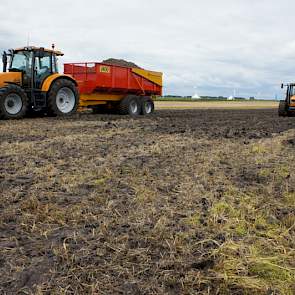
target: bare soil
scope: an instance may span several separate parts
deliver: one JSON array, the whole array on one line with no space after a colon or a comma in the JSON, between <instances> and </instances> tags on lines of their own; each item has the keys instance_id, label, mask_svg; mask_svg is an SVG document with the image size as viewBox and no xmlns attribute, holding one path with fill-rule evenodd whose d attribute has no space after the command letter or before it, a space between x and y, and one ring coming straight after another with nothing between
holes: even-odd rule
<instances>
[{"instance_id":1,"label":"bare soil","mask_svg":"<svg viewBox=\"0 0 295 295\"><path fill-rule=\"evenodd\" d=\"M120 66L136 68L140 68L139 66L132 62L121 59L109 58L110 59L103 60L103 63L111 65L115 65Z\"/></svg>"},{"instance_id":2,"label":"bare soil","mask_svg":"<svg viewBox=\"0 0 295 295\"><path fill-rule=\"evenodd\" d=\"M68 119L48 118L27 119L19 121L0 121L0 294L294 294L295 285L295 118L277 118L276 109L254 110L162 110L149 117L132 118L106 115L78 114Z\"/></svg>"}]
</instances>

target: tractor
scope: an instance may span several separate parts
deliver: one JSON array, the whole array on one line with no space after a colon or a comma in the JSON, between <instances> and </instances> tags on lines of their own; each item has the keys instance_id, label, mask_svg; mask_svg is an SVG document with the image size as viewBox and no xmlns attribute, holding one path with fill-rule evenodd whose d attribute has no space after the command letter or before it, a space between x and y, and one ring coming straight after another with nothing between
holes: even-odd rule
<instances>
[{"instance_id":1,"label":"tractor","mask_svg":"<svg viewBox=\"0 0 295 295\"><path fill-rule=\"evenodd\" d=\"M17 49L12 49L2 54L3 69L3 73L0 73L0 118L5 119L19 119L31 113L40 112L46 113L53 116L65 116L70 115L75 112L79 104L79 92L77 82L69 75L59 74L58 70L57 59L58 56L63 56L63 53L54 49L54 45L51 49L45 49L42 47L25 47Z\"/></svg>"},{"instance_id":2,"label":"tractor","mask_svg":"<svg viewBox=\"0 0 295 295\"><path fill-rule=\"evenodd\" d=\"M287 87L286 96L285 100L281 100L279 106L278 112L279 116L284 117L293 117L295 114L295 84L293 83L289 84L285 84L287 85L281 84L281 88L283 89L285 85Z\"/></svg>"}]
</instances>

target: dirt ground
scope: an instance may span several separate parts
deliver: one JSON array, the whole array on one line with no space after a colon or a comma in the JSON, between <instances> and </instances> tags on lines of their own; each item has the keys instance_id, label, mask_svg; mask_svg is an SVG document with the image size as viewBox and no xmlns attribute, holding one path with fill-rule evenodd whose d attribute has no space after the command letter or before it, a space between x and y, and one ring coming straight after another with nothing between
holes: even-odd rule
<instances>
[{"instance_id":1,"label":"dirt ground","mask_svg":"<svg viewBox=\"0 0 295 295\"><path fill-rule=\"evenodd\" d=\"M78 114L68 119L48 118L27 119L19 121L0 121L0 294L295 294L295 118L278 118L275 109L245 110L213 110L160 110L150 117L133 118L106 115Z\"/></svg>"}]
</instances>

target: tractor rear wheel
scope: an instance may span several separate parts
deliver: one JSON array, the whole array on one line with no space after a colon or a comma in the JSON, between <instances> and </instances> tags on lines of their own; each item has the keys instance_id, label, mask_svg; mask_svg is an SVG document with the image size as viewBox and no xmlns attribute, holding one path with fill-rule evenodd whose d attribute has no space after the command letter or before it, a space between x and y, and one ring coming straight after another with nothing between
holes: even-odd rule
<instances>
[{"instance_id":1,"label":"tractor rear wheel","mask_svg":"<svg viewBox=\"0 0 295 295\"><path fill-rule=\"evenodd\" d=\"M124 115L136 116L140 115L141 109L140 103L138 97L134 95L128 95L121 101L118 108L119 112L119 114Z\"/></svg>"},{"instance_id":2,"label":"tractor rear wheel","mask_svg":"<svg viewBox=\"0 0 295 295\"><path fill-rule=\"evenodd\" d=\"M29 104L29 100L24 90L20 87L16 85L10 84L0 89L0 118L7 119L18 119L22 118L26 115L28 108Z\"/></svg>"},{"instance_id":3,"label":"tractor rear wheel","mask_svg":"<svg viewBox=\"0 0 295 295\"><path fill-rule=\"evenodd\" d=\"M144 115L149 115L153 113L154 111L154 104L153 100L149 97L144 97L143 99L142 97L141 104L141 114Z\"/></svg>"},{"instance_id":4,"label":"tractor rear wheel","mask_svg":"<svg viewBox=\"0 0 295 295\"><path fill-rule=\"evenodd\" d=\"M284 100L280 100L279 106L278 113L280 117L284 117L288 116L286 101Z\"/></svg>"},{"instance_id":5,"label":"tractor rear wheel","mask_svg":"<svg viewBox=\"0 0 295 295\"><path fill-rule=\"evenodd\" d=\"M79 102L79 93L77 88L73 82L69 80L65 79L58 79L53 85L50 90L48 94L48 107L50 115L61 116L67 116L73 114L77 109Z\"/></svg>"}]
</instances>

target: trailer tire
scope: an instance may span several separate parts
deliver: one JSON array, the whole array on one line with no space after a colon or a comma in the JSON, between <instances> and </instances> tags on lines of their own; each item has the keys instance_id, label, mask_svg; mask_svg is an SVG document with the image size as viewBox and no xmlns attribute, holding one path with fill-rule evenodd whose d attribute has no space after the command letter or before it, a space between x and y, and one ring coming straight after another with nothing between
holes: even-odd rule
<instances>
[{"instance_id":1,"label":"trailer tire","mask_svg":"<svg viewBox=\"0 0 295 295\"><path fill-rule=\"evenodd\" d=\"M154 111L154 104L153 100L149 97L143 97L141 101L141 115L149 115L153 113Z\"/></svg>"},{"instance_id":2,"label":"trailer tire","mask_svg":"<svg viewBox=\"0 0 295 295\"><path fill-rule=\"evenodd\" d=\"M286 117L288 116L287 105L285 100L280 100L278 111L278 115L281 117Z\"/></svg>"},{"instance_id":3,"label":"trailer tire","mask_svg":"<svg viewBox=\"0 0 295 295\"><path fill-rule=\"evenodd\" d=\"M55 81L48 93L48 110L49 115L60 116L68 116L76 112L79 102L79 94L78 90L76 86L72 81L65 79L59 79Z\"/></svg>"},{"instance_id":4,"label":"trailer tire","mask_svg":"<svg viewBox=\"0 0 295 295\"><path fill-rule=\"evenodd\" d=\"M127 95L119 104L119 108L118 106L119 114L121 115L125 115L136 116L140 115L141 111L141 107L140 102L137 96L133 95Z\"/></svg>"},{"instance_id":5,"label":"trailer tire","mask_svg":"<svg viewBox=\"0 0 295 295\"><path fill-rule=\"evenodd\" d=\"M7 119L19 119L23 118L26 114L29 106L29 101L28 97L23 89L17 85L11 84L0 89L0 118Z\"/></svg>"}]
</instances>

